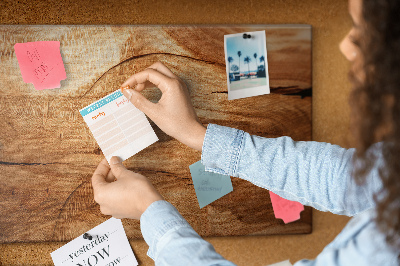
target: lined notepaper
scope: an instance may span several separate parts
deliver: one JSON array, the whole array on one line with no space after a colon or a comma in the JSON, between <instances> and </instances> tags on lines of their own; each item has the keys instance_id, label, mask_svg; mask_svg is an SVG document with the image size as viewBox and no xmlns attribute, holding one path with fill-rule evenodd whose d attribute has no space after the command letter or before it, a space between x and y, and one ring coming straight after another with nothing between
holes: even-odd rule
<instances>
[{"instance_id":1,"label":"lined notepaper","mask_svg":"<svg viewBox=\"0 0 400 266\"><path fill-rule=\"evenodd\" d=\"M119 156L123 161L159 140L143 112L138 109L122 94L119 89L94 103L80 110L81 114L88 126L106 158L109 161L112 156Z\"/></svg>"}]
</instances>

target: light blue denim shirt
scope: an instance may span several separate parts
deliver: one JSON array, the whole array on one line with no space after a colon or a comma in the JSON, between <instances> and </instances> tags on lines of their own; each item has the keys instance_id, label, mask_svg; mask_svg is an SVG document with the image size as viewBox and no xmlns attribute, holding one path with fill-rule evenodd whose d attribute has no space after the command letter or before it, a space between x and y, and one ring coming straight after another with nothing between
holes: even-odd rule
<instances>
[{"instance_id":1,"label":"light blue denim shirt","mask_svg":"<svg viewBox=\"0 0 400 266\"><path fill-rule=\"evenodd\" d=\"M375 213L373 196L382 186L378 173L378 166L383 163L378 154L376 165L363 186L357 185L351 176L353 149L346 149L326 143L293 141L290 137L264 138L250 135L240 130L210 124L207 129L202 152L202 163L206 166L206 170L243 179L277 194L286 199L299 202L317 209L343 215L354 216L339 235L313 260L300 260L294 266L317 265L325 266L338 265L380 265L396 265L399 252L392 249L386 244L384 235L380 233L374 220ZM141 216L140 223L143 236L149 246L148 255L154 260L156 265L235 265L219 255L209 243L201 238L171 204L165 201L156 201Z\"/></svg>"}]
</instances>

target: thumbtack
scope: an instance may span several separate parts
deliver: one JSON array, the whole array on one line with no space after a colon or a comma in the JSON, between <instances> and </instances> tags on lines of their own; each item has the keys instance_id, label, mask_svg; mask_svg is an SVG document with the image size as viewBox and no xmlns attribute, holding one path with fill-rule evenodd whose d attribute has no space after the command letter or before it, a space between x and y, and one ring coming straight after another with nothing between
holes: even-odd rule
<instances>
[{"instance_id":1,"label":"thumbtack","mask_svg":"<svg viewBox=\"0 0 400 266\"><path fill-rule=\"evenodd\" d=\"M244 33L243 36L244 39L248 39L249 38L250 40L251 36L252 35Z\"/></svg>"},{"instance_id":2,"label":"thumbtack","mask_svg":"<svg viewBox=\"0 0 400 266\"><path fill-rule=\"evenodd\" d=\"M121 87L121 92L122 92L127 89L131 89L129 85L125 85L127 86Z\"/></svg>"},{"instance_id":3,"label":"thumbtack","mask_svg":"<svg viewBox=\"0 0 400 266\"><path fill-rule=\"evenodd\" d=\"M93 236L87 233L84 233L83 236L84 239L93 240L91 239L96 238L96 236Z\"/></svg>"}]
</instances>

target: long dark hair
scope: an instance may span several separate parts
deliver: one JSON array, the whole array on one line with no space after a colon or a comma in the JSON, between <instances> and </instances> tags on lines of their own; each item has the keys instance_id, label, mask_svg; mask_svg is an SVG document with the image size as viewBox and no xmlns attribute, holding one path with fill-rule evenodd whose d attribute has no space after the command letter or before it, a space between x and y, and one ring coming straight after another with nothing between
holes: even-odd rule
<instances>
[{"instance_id":1,"label":"long dark hair","mask_svg":"<svg viewBox=\"0 0 400 266\"><path fill-rule=\"evenodd\" d=\"M386 242L396 250L400 250L400 17L400 0L363 0L362 9L362 19L361 38L355 41L362 54L362 62L359 67L363 73L361 80L357 74L357 66L349 73L354 89L350 99L354 121L354 130L357 150L355 160L362 163L355 168L354 176L360 185L374 165L376 158L366 151L376 142L382 141L383 145L382 155L385 165L378 170L384 187L374 198L377 208L377 214L376 221L380 230L386 237Z\"/></svg>"}]
</instances>

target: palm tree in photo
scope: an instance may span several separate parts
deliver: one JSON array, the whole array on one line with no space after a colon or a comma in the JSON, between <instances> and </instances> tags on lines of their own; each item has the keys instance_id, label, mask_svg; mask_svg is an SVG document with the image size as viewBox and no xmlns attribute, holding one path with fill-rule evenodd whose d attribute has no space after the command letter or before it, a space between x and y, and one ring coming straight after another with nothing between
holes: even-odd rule
<instances>
[{"instance_id":1,"label":"palm tree in photo","mask_svg":"<svg viewBox=\"0 0 400 266\"><path fill-rule=\"evenodd\" d=\"M231 66L231 62L235 61L234 60L230 55L228 58L229 67L229 71L230 73Z\"/></svg>"},{"instance_id":2,"label":"palm tree in photo","mask_svg":"<svg viewBox=\"0 0 400 266\"><path fill-rule=\"evenodd\" d=\"M266 75L265 62L264 64L264 65L262 69L260 71L260 76L265 77ZM264 56L262 56L259 58L260 62L261 63L266 61L265 60ZM259 66L262 67L262 66L263 65Z\"/></svg>"},{"instance_id":3,"label":"palm tree in photo","mask_svg":"<svg viewBox=\"0 0 400 266\"><path fill-rule=\"evenodd\" d=\"M260 63L264 62L265 59L264 56L262 56L259 58L260 62Z\"/></svg>"},{"instance_id":4,"label":"palm tree in photo","mask_svg":"<svg viewBox=\"0 0 400 266\"><path fill-rule=\"evenodd\" d=\"M242 54L241 51L239 51L237 52L239 59L239 80L240 78L240 58Z\"/></svg>"},{"instance_id":5,"label":"palm tree in photo","mask_svg":"<svg viewBox=\"0 0 400 266\"><path fill-rule=\"evenodd\" d=\"M250 77L250 72L249 65L251 61L251 58L248 56L247 55L244 59L244 62L248 64L248 77Z\"/></svg>"},{"instance_id":6,"label":"palm tree in photo","mask_svg":"<svg viewBox=\"0 0 400 266\"><path fill-rule=\"evenodd\" d=\"M254 53L253 55L255 59L256 69L255 67L257 73L257 53Z\"/></svg>"}]
</instances>

